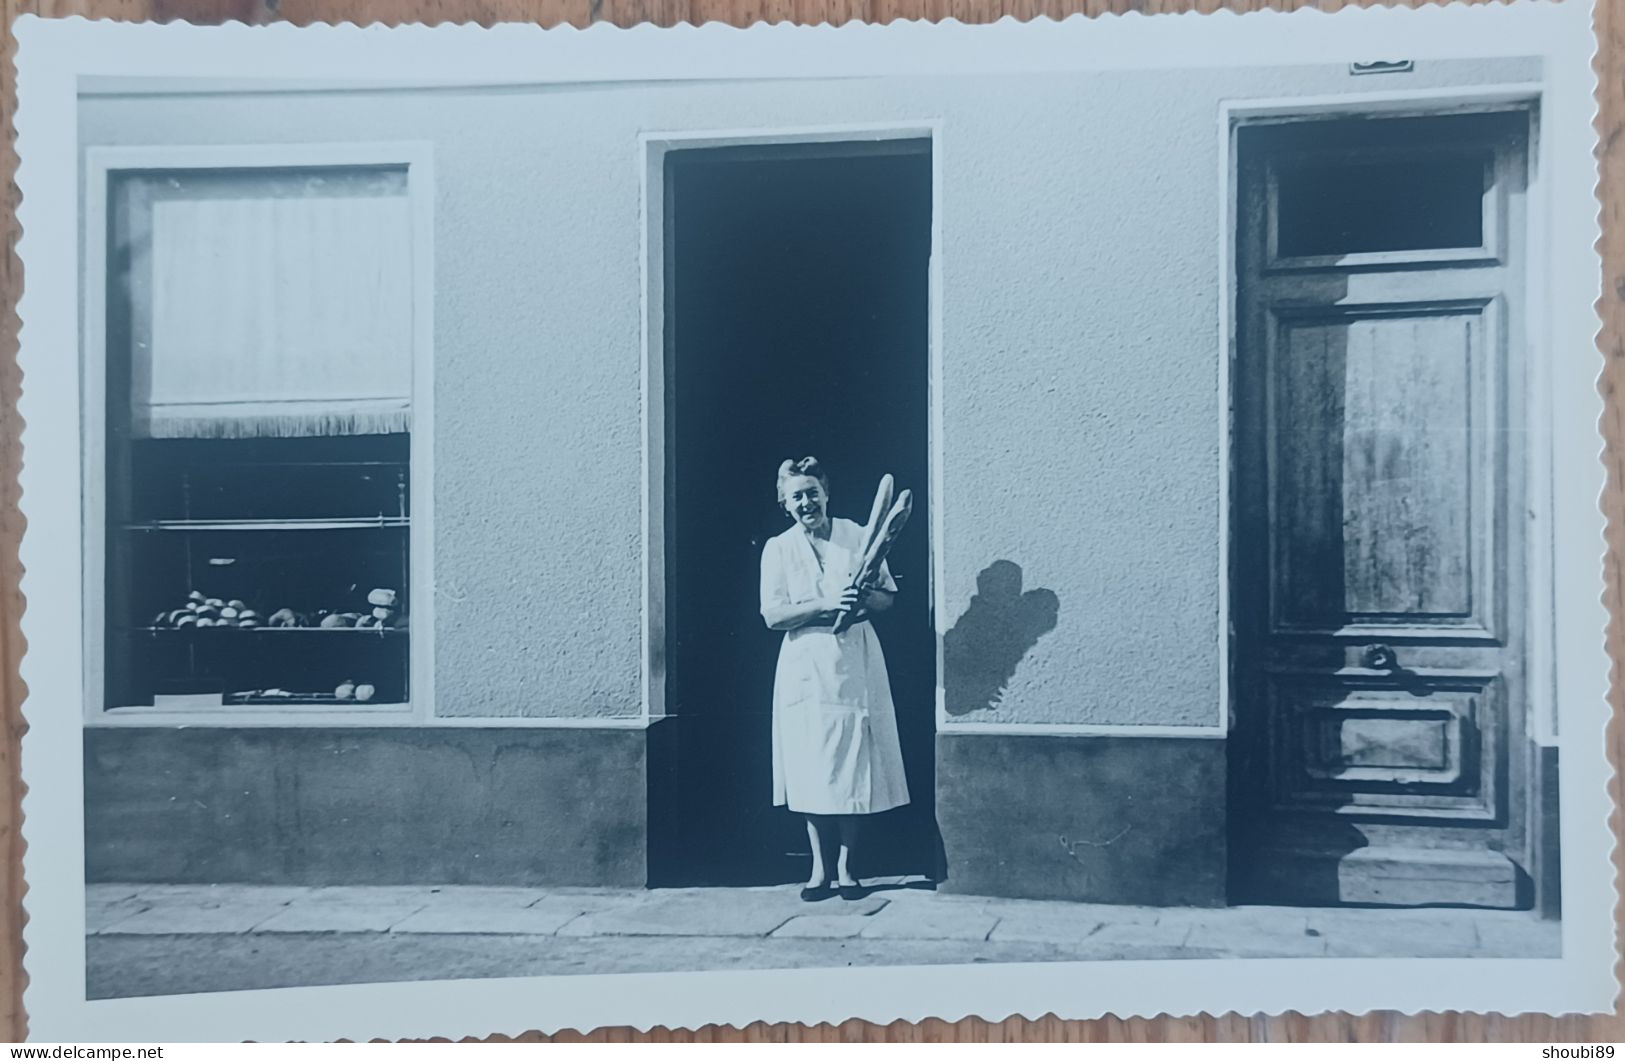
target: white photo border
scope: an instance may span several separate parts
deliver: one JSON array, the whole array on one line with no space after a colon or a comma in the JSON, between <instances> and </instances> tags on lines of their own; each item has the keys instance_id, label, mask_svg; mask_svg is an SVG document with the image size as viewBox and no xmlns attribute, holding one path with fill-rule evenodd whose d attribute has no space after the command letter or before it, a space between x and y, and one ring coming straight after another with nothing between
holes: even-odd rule
<instances>
[{"instance_id":1,"label":"white photo border","mask_svg":"<svg viewBox=\"0 0 1625 1061\"><path fill-rule=\"evenodd\" d=\"M1516 0L1508 5L1103 17L994 23L652 28L430 27L140 24L23 18L17 20L19 215L26 290L21 302L23 575L27 736L23 744L28 985L24 998L33 1038L49 1041L215 1041L463 1036L635 1026L958 1018L1346 1011L1611 1012L1616 997L1610 770L1606 756L1609 662L1604 649L1602 467L1596 301L1600 292L1592 9L1589 2ZM1381 59L1400 49L1411 59L1540 56L1546 65L1541 84L1542 182L1548 185L1549 308L1544 323L1552 408L1580 411L1552 418L1554 657L1561 748L1563 957L1557 959L1179 960L602 975L367 984L85 1001L82 722L82 559L76 546L80 498L78 93L203 78L231 85L517 85L608 80L821 78L883 75L1307 64Z\"/></svg>"}]
</instances>

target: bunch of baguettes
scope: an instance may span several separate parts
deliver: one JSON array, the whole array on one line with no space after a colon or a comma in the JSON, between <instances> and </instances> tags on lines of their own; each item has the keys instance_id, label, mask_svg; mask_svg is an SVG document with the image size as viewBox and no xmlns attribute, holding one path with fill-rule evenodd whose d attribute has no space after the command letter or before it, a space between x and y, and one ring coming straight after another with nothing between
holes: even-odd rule
<instances>
[{"instance_id":1,"label":"bunch of baguettes","mask_svg":"<svg viewBox=\"0 0 1625 1061\"><path fill-rule=\"evenodd\" d=\"M880 580L883 562L912 511L912 492L906 488L894 497L895 482L892 475L886 474L881 477L868 522L865 527L860 563L853 577L852 587L865 590L873 588ZM840 633L850 626L855 616L855 612L843 612L838 616L834 625L834 633Z\"/></svg>"}]
</instances>

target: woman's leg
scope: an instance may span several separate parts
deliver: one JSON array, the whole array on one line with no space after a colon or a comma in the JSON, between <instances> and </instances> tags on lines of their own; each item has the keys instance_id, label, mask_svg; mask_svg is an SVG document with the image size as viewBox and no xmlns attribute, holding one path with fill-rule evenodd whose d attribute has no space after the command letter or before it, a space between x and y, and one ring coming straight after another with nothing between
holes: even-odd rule
<instances>
[{"instance_id":1,"label":"woman's leg","mask_svg":"<svg viewBox=\"0 0 1625 1061\"><path fill-rule=\"evenodd\" d=\"M857 845L862 817L855 815L843 815L838 820L840 844L837 866L836 879L838 885L847 886L856 885L858 881L851 875L849 864L851 853Z\"/></svg>"},{"instance_id":2,"label":"woman's leg","mask_svg":"<svg viewBox=\"0 0 1625 1061\"><path fill-rule=\"evenodd\" d=\"M811 888L822 887L828 879L824 861L824 843L818 827L818 818L813 815L807 815L806 822L812 857L812 864L807 886Z\"/></svg>"}]
</instances>

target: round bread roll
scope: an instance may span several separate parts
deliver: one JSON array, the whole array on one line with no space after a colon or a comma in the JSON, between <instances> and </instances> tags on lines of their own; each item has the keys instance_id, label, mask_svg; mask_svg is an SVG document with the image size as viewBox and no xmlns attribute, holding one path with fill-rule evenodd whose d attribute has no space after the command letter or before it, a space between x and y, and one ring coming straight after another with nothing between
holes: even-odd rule
<instances>
[{"instance_id":1,"label":"round bread roll","mask_svg":"<svg viewBox=\"0 0 1625 1061\"><path fill-rule=\"evenodd\" d=\"M377 694L374 686L370 684L359 684L354 687L354 697L359 702L365 702L369 701Z\"/></svg>"},{"instance_id":2,"label":"round bread roll","mask_svg":"<svg viewBox=\"0 0 1625 1061\"><path fill-rule=\"evenodd\" d=\"M386 588L376 588L369 592L367 599L369 604L379 607L393 607L397 600L397 594L395 590Z\"/></svg>"}]
</instances>

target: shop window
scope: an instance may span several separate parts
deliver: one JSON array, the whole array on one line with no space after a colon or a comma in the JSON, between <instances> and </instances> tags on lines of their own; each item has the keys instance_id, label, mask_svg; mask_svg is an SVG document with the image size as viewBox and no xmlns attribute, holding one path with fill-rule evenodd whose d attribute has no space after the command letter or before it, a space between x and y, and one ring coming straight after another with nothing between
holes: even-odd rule
<instances>
[{"instance_id":1,"label":"shop window","mask_svg":"<svg viewBox=\"0 0 1625 1061\"><path fill-rule=\"evenodd\" d=\"M125 172L109 185L105 669L106 708L264 709L271 705L376 706L409 702L411 597L412 230L404 167Z\"/></svg>"}]
</instances>

